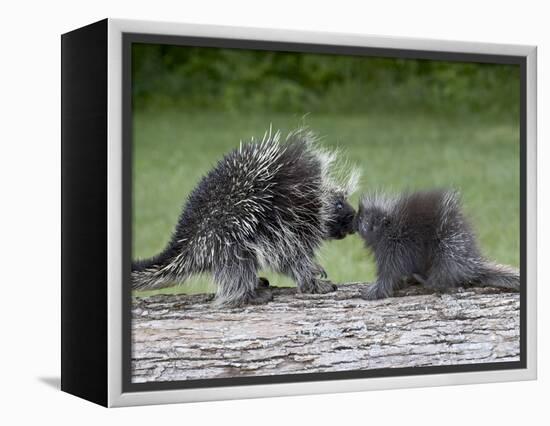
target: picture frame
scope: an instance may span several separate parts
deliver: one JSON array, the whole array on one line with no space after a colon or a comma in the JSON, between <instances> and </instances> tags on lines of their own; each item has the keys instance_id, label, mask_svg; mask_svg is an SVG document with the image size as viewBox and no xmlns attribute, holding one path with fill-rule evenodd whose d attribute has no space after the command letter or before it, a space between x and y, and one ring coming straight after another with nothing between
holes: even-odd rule
<instances>
[{"instance_id":1,"label":"picture frame","mask_svg":"<svg viewBox=\"0 0 550 426\"><path fill-rule=\"evenodd\" d=\"M431 40L249 28L107 19L62 35L62 348L62 390L105 406L122 406L386 389L441 385L531 380L536 379L536 237L536 47L526 46ZM132 257L132 47L133 43L151 43L203 47L321 53L411 59L510 64L518 65L520 72L519 140L520 186L520 255L521 289L519 294L520 356L518 361L507 363L467 364L356 371L339 371L253 377L232 377L196 382L133 383L131 375L132 355L131 327L132 305L130 278Z\"/></svg>"}]
</instances>

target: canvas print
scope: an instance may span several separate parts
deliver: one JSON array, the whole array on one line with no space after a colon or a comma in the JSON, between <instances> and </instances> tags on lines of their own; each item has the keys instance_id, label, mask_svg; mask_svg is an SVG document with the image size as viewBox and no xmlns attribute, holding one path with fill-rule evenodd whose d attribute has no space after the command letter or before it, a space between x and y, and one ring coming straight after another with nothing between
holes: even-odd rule
<instances>
[{"instance_id":1,"label":"canvas print","mask_svg":"<svg viewBox=\"0 0 550 426\"><path fill-rule=\"evenodd\" d=\"M353 55L144 43L131 43L131 62L131 293L130 379L132 383L216 383L220 380L304 380L422 372L424 368L504 367L520 361L520 69L518 65Z\"/></svg>"}]
</instances>

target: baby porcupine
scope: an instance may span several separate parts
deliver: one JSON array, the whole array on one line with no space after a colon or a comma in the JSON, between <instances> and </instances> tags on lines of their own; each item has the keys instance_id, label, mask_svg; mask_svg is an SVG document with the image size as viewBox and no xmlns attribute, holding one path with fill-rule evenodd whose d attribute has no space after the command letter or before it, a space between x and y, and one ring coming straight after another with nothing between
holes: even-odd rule
<instances>
[{"instance_id":1,"label":"baby porcupine","mask_svg":"<svg viewBox=\"0 0 550 426\"><path fill-rule=\"evenodd\" d=\"M373 250L377 268L377 281L362 291L362 298L372 300L392 296L395 290L407 281L414 280L430 288L442 290L463 286L485 286L519 290L519 272L508 266L494 264L483 257L478 247L475 235L463 214L459 194L455 191L434 190L430 191L408 193L392 198L376 193L366 196L361 200L355 224L357 231L364 240L367 246Z\"/></svg>"},{"instance_id":2,"label":"baby porcupine","mask_svg":"<svg viewBox=\"0 0 550 426\"><path fill-rule=\"evenodd\" d=\"M132 283L134 289L147 289L163 287L173 282L184 282L190 275L211 272L217 287L215 303L226 306L267 303L272 297L264 279L258 278L257 271L263 267L286 275L295 281L301 293L325 293L337 289L332 283L319 279L324 273L324 269L315 263L315 253L325 239L340 239L353 232L354 208L345 200L356 184L358 175L353 169L344 177L335 152L324 150L317 145L315 135L306 129L297 129L281 141L280 133L267 132L261 141L252 141L225 155L190 194L171 239L164 251L151 259L134 262L132 266Z\"/></svg>"}]
</instances>

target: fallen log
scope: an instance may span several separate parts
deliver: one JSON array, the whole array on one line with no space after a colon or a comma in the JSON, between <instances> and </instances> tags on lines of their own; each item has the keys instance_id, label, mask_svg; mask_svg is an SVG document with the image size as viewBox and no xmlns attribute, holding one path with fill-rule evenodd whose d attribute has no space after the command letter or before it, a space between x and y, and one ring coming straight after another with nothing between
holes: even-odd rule
<instances>
[{"instance_id":1,"label":"fallen log","mask_svg":"<svg viewBox=\"0 0 550 426\"><path fill-rule=\"evenodd\" d=\"M340 285L337 292L321 295L297 294L295 288L273 288L274 300L266 305L229 309L214 308L210 303L213 295L161 295L134 299L132 313L132 380L137 383L142 382L235 377L419 366L448 365L519 360L519 294L488 288L461 289L453 294L434 294L416 286L401 291L396 297L375 301L366 301L359 298L360 283Z\"/></svg>"}]
</instances>

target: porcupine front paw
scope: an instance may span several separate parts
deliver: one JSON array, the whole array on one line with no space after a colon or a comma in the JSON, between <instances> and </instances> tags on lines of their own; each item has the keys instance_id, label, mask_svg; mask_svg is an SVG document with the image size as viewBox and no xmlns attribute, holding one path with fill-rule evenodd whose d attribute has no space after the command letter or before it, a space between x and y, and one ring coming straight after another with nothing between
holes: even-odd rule
<instances>
[{"instance_id":1,"label":"porcupine front paw","mask_svg":"<svg viewBox=\"0 0 550 426\"><path fill-rule=\"evenodd\" d=\"M381 290L379 285L375 284L370 284L360 290L360 294L362 299L369 300L376 300L388 297L389 295L384 294Z\"/></svg>"},{"instance_id":2,"label":"porcupine front paw","mask_svg":"<svg viewBox=\"0 0 550 426\"><path fill-rule=\"evenodd\" d=\"M314 279L309 285L304 287L300 288L300 293L315 294L324 294L336 291L337 290L337 286L328 280Z\"/></svg>"},{"instance_id":3,"label":"porcupine front paw","mask_svg":"<svg viewBox=\"0 0 550 426\"><path fill-rule=\"evenodd\" d=\"M324 280L328 279L328 275L326 271L321 265L317 264L316 267L317 267L317 271L316 272L318 277Z\"/></svg>"}]
</instances>

